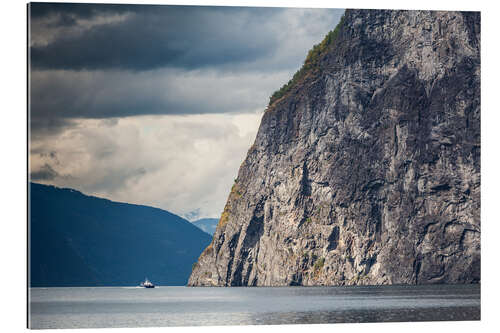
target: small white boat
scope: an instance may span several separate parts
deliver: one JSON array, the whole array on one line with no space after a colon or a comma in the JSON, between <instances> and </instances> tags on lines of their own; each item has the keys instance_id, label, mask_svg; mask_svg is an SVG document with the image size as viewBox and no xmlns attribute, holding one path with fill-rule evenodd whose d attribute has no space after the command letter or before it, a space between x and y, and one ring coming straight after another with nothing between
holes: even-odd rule
<instances>
[{"instance_id":1,"label":"small white boat","mask_svg":"<svg viewBox=\"0 0 500 333\"><path fill-rule=\"evenodd\" d=\"M140 286L146 288L155 288L155 285L151 282L149 281L147 277L146 278L144 282L141 282Z\"/></svg>"}]
</instances>

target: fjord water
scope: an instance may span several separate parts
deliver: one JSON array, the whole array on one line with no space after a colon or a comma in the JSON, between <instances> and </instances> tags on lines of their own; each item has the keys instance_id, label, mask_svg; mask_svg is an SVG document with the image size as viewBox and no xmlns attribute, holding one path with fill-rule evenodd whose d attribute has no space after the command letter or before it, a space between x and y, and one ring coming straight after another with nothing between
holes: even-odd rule
<instances>
[{"instance_id":1,"label":"fjord water","mask_svg":"<svg viewBox=\"0 0 500 333\"><path fill-rule=\"evenodd\" d=\"M299 324L355 322L434 321L449 320L480 320L480 285L422 285L420 286L369 286L347 287L266 287L252 288L244 287L220 288L160 287L153 289L133 287L30 288L30 327L35 329L52 328L154 327L173 326L228 325L279 324Z\"/></svg>"}]
</instances>

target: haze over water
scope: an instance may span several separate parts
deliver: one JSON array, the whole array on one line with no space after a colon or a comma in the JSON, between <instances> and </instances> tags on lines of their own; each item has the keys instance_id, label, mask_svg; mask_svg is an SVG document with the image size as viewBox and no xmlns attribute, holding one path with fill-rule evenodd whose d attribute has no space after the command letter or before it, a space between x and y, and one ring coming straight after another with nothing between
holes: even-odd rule
<instances>
[{"instance_id":1,"label":"haze over water","mask_svg":"<svg viewBox=\"0 0 500 333\"><path fill-rule=\"evenodd\" d=\"M30 328L86 328L227 325L278 324L300 324L354 322L432 321L445 320L480 320L480 285L424 285L422 286L369 286L347 287L301 287L215 288L163 287L148 289L133 287L57 288L30 288Z\"/></svg>"}]
</instances>

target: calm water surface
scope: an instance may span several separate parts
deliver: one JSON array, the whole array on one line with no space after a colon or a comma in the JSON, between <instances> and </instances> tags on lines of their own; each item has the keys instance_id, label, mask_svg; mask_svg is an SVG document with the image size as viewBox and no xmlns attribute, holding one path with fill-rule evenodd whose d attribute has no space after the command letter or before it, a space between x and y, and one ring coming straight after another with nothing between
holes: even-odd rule
<instances>
[{"instance_id":1,"label":"calm water surface","mask_svg":"<svg viewBox=\"0 0 500 333\"><path fill-rule=\"evenodd\" d=\"M480 285L432 285L430 286L374 286L352 287L295 287L221 288L160 287L153 289L146 289L134 287L60 288L30 288L30 324L32 328L91 328L120 327L228 325L279 324L303 324L349 322L465 320L480 320Z\"/></svg>"}]
</instances>

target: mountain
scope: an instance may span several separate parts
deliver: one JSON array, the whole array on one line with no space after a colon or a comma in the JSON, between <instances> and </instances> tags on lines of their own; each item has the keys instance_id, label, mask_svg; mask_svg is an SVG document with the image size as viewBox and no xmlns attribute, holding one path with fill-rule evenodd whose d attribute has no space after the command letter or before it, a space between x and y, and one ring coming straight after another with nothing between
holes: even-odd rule
<instances>
[{"instance_id":1,"label":"mountain","mask_svg":"<svg viewBox=\"0 0 500 333\"><path fill-rule=\"evenodd\" d=\"M215 234L216 227L218 223L219 219L213 218L203 218L205 219L200 219L192 222L193 224L205 232L210 234L211 235Z\"/></svg>"},{"instance_id":2,"label":"mountain","mask_svg":"<svg viewBox=\"0 0 500 333\"><path fill-rule=\"evenodd\" d=\"M339 25L309 52L303 66L287 84L273 95L263 117L255 140L240 168L211 244L203 251L189 279L190 286L238 286L416 284L441 283L478 283L480 279L480 14L475 12L396 11L392 10L347 10Z\"/></svg>"},{"instance_id":3,"label":"mountain","mask_svg":"<svg viewBox=\"0 0 500 333\"><path fill-rule=\"evenodd\" d=\"M34 183L30 183L29 203L30 225L30 287L72 286L129 286L138 285L146 276L155 283L161 285L186 285L193 264L201 252L210 241L210 236L179 216L157 208L116 202L86 195L71 189L64 189Z\"/></svg>"}]
</instances>

